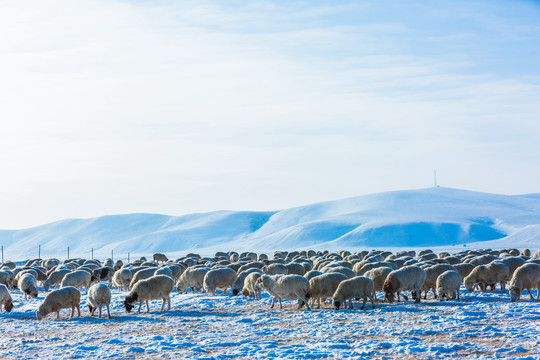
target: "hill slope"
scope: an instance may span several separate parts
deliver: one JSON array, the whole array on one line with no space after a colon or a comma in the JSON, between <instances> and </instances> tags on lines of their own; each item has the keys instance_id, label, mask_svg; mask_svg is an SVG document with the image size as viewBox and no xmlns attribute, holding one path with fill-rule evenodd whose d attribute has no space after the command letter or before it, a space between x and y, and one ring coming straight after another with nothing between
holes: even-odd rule
<instances>
[{"instance_id":1,"label":"hill slope","mask_svg":"<svg viewBox=\"0 0 540 360\"><path fill-rule=\"evenodd\" d=\"M72 256L88 256L91 248L97 253L109 255L112 249L117 253L148 254L155 251L174 252L197 251L210 254L217 250L244 250L267 251L277 249L322 248L338 249L390 247L451 246L466 244L485 247L540 247L540 196L536 194L512 196L483 193L445 188L430 188L426 189L388 192L314 204L275 212L245 212L223 211L174 217L156 214L113 215L90 219L69 219L29 229L0 231L0 242L9 258L37 257L37 247L41 244L42 256L63 255L69 245Z\"/></svg>"}]
</instances>

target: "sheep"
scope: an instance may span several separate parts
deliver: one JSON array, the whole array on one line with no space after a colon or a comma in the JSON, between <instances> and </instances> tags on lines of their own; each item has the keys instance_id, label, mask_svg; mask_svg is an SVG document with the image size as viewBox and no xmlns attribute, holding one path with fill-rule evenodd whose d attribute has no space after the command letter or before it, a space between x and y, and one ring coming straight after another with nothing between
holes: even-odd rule
<instances>
[{"instance_id":1,"label":"sheep","mask_svg":"<svg viewBox=\"0 0 540 360\"><path fill-rule=\"evenodd\" d=\"M511 301L514 302L520 300L521 292L526 288L532 300L533 296L531 292L532 287L537 289L537 299L540 299L540 265L535 263L526 263L518 268L514 273L509 285Z\"/></svg>"},{"instance_id":2,"label":"sheep","mask_svg":"<svg viewBox=\"0 0 540 360\"><path fill-rule=\"evenodd\" d=\"M104 267L112 267L110 268L114 267L114 260L110 258L108 258L104 261L103 266Z\"/></svg>"},{"instance_id":3,"label":"sheep","mask_svg":"<svg viewBox=\"0 0 540 360\"><path fill-rule=\"evenodd\" d=\"M488 264L487 265L489 275L488 284L493 286L493 290L495 290L495 286L497 282L500 284L500 287L503 292L505 291L505 284L508 279L509 275L509 267L503 263L499 261L495 261Z\"/></svg>"},{"instance_id":4,"label":"sheep","mask_svg":"<svg viewBox=\"0 0 540 360\"><path fill-rule=\"evenodd\" d=\"M173 280L175 281L175 284L177 282L181 274L184 272L185 268L185 267L182 266L177 264L171 264L169 265L168 265L164 268L168 268L171 271Z\"/></svg>"},{"instance_id":5,"label":"sheep","mask_svg":"<svg viewBox=\"0 0 540 360\"><path fill-rule=\"evenodd\" d=\"M9 312L13 309L13 305L12 298L9 292L7 287L3 284L0 284L0 311L2 310L2 306L7 312Z\"/></svg>"},{"instance_id":6,"label":"sheep","mask_svg":"<svg viewBox=\"0 0 540 360\"><path fill-rule=\"evenodd\" d=\"M336 310L339 310L342 304L346 304L346 301L349 300L349 309L353 308L352 298L359 298L363 299L363 303L361 309L364 309L368 298L370 299L373 309L375 308L374 297L374 282L369 278L361 276L358 276L351 279L345 280L340 283L332 296L332 301Z\"/></svg>"},{"instance_id":7,"label":"sheep","mask_svg":"<svg viewBox=\"0 0 540 360\"><path fill-rule=\"evenodd\" d=\"M430 290L432 290L435 298L437 297L436 290L436 281L439 275L446 271L450 270L457 271L455 267L449 264L437 264L424 269L426 273L426 277L422 286L421 292L424 292L424 299L427 299L427 295Z\"/></svg>"},{"instance_id":8,"label":"sheep","mask_svg":"<svg viewBox=\"0 0 540 360\"><path fill-rule=\"evenodd\" d=\"M334 273L327 273L317 276L316 276L309 280L309 287L308 291L309 297L312 302L312 307L314 304L316 300L318 305L317 308L319 309L321 305L321 300L324 302L327 298L332 296L338 287L341 282L348 279L348 277L341 273L338 272Z\"/></svg>"},{"instance_id":9,"label":"sheep","mask_svg":"<svg viewBox=\"0 0 540 360\"><path fill-rule=\"evenodd\" d=\"M154 275L165 275L170 277L173 278L172 270L168 267L162 267L160 268L155 270Z\"/></svg>"},{"instance_id":10,"label":"sheep","mask_svg":"<svg viewBox=\"0 0 540 360\"><path fill-rule=\"evenodd\" d=\"M111 318L110 313L109 305L111 300L111 292L108 286L104 284L93 284L88 291L88 294L86 302L90 312L90 316L93 316L96 310L99 309L99 319L102 315L102 308L105 304L107 311L109 320Z\"/></svg>"},{"instance_id":11,"label":"sheep","mask_svg":"<svg viewBox=\"0 0 540 360\"><path fill-rule=\"evenodd\" d=\"M288 273L289 274L295 274L303 276L305 274L306 270L304 266L298 263L292 262L285 265L287 267Z\"/></svg>"},{"instance_id":12,"label":"sheep","mask_svg":"<svg viewBox=\"0 0 540 360\"><path fill-rule=\"evenodd\" d=\"M462 279L458 272L454 270L447 270L438 276L436 282L436 287L438 296L440 301L443 301L444 297L453 299L457 297L457 300L459 300L459 290L462 283Z\"/></svg>"},{"instance_id":13,"label":"sheep","mask_svg":"<svg viewBox=\"0 0 540 360\"><path fill-rule=\"evenodd\" d=\"M92 271L91 280L91 282L109 281L109 287L111 284L111 280L114 274L114 268L111 266L103 266Z\"/></svg>"},{"instance_id":14,"label":"sheep","mask_svg":"<svg viewBox=\"0 0 540 360\"><path fill-rule=\"evenodd\" d=\"M37 282L37 277L38 275L36 271L28 269L16 269L19 270L15 275L13 282L15 287L18 288L18 282L21 277L25 274L30 274L35 277Z\"/></svg>"},{"instance_id":15,"label":"sheep","mask_svg":"<svg viewBox=\"0 0 540 360\"><path fill-rule=\"evenodd\" d=\"M304 277L309 280L314 277L323 274L323 272L316 270L311 270L304 274Z\"/></svg>"},{"instance_id":16,"label":"sheep","mask_svg":"<svg viewBox=\"0 0 540 360\"><path fill-rule=\"evenodd\" d=\"M374 296L376 303L378 300L376 295L376 291L382 291L383 287L383 285L389 273L393 271L391 268L385 267L380 267L369 270L364 275L369 278L373 280L374 284Z\"/></svg>"},{"instance_id":17,"label":"sheep","mask_svg":"<svg viewBox=\"0 0 540 360\"><path fill-rule=\"evenodd\" d=\"M486 286L490 277L488 271L487 265L478 265L462 280L466 288L469 292L473 292L476 285L480 286L482 291L486 291Z\"/></svg>"},{"instance_id":18,"label":"sheep","mask_svg":"<svg viewBox=\"0 0 540 360\"><path fill-rule=\"evenodd\" d=\"M16 265L13 261L7 260L9 261L4 262L1 267L5 269L6 268L10 270L14 270L17 266Z\"/></svg>"},{"instance_id":19,"label":"sheep","mask_svg":"<svg viewBox=\"0 0 540 360\"><path fill-rule=\"evenodd\" d=\"M72 286L76 288L81 288L79 287L85 288L86 292L88 292L88 289L91 283L91 275L87 272L83 270L76 270L65 275L60 285L61 288L69 286Z\"/></svg>"},{"instance_id":20,"label":"sheep","mask_svg":"<svg viewBox=\"0 0 540 360\"><path fill-rule=\"evenodd\" d=\"M177 283L177 290L179 294L183 293L186 288L191 288L192 292L201 290L203 286L203 281L206 274L209 270L209 268L204 267L202 268L189 268L181 275L179 280Z\"/></svg>"},{"instance_id":21,"label":"sheep","mask_svg":"<svg viewBox=\"0 0 540 360\"><path fill-rule=\"evenodd\" d=\"M348 278L352 278L357 276L357 275L353 270L343 266L334 266L336 267L331 267L325 268L323 272L326 273L339 273L344 275Z\"/></svg>"},{"instance_id":22,"label":"sheep","mask_svg":"<svg viewBox=\"0 0 540 360\"><path fill-rule=\"evenodd\" d=\"M266 274L271 275L276 275L280 274L287 275L288 273L288 268L286 265L280 264L271 264L263 267L262 269Z\"/></svg>"},{"instance_id":23,"label":"sheep","mask_svg":"<svg viewBox=\"0 0 540 360\"><path fill-rule=\"evenodd\" d=\"M74 317L75 308L77 309L78 317L80 317L80 299L81 295L79 290L74 287L70 286L55 290L48 293L36 312L36 316L37 320L41 320L50 313L56 312L58 320L60 317L59 311L64 308L71 309L71 317Z\"/></svg>"},{"instance_id":24,"label":"sheep","mask_svg":"<svg viewBox=\"0 0 540 360\"><path fill-rule=\"evenodd\" d=\"M121 290L125 290L129 289L129 287L132 277L132 273L130 269L126 268L122 268L115 272L112 279L112 285L121 289Z\"/></svg>"},{"instance_id":25,"label":"sheep","mask_svg":"<svg viewBox=\"0 0 540 360\"><path fill-rule=\"evenodd\" d=\"M533 256L535 258L540 258L540 250L539 250L535 252Z\"/></svg>"},{"instance_id":26,"label":"sheep","mask_svg":"<svg viewBox=\"0 0 540 360\"><path fill-rule=\"evenodd\" d=\"M0 284L3 284L9 288L7 289L11 289L13 285L13 281L14 277L13 272L9 270L2 270L4 271L0 271Z\"/></svg>"},{"instance_id":27,"label":"sheep","mask_svg":"<svg viewBox=\"0 0 540 360\"><path fill-rule=\"evenodd\" d=\"M133 276L129 286L131 290L137 282L151 277L155 274L156 268L142 268L133 273Z\"/></svg>"},{"instance_id":28,"label":"sheep","mask_svg":"<svg viewBox=\"0 0 540 360\"><path fill-rule=\"evenodd\" d=\"M256 280L257 287L266 290L272 297L271 307L273 309L276 298L279 299L280 309L282 309L282 299L293 299L298 298L299 301L298 306L299 310L304 303L309 311L310 309L306 295L309 289L309 281L303 277L295 274L289 275L268 275L264 274Z\"/></svg>"},{"instance_id":29,"label":"sheep","mask_svg":"<svg viewBox=\"0 0 540 360\"><path fill-rule=\"evenodd\" d=\"M265 263L256 261L250 261L250 262L242 264L237 270L237 274L239 274L244 271L252 268L256 268L260 269L264 267L265 265ZM234 266L230 268L232 268L235 266L239 265L238 264L234 264Z\"/></svg>"},{"instance_id":30,"label":"sheep","mask_svg":"<svg viewBox=\"0 0 540 360\"><path fill-rule=\"evenodd\" d=\"M164 275L156 275L147 279L138 281L133 287L129 293L125 296L124 305L127 312L130 313L133 308L135 303L139 301L139 307L138 312L140 313L143 301L146 301L147 312L149 312L149 300L163 299L163 302L160 311L164 309L166 301L168 304L168 309L169 311L171 306L170 301L170 294L174 287L174 282L171 277Z\"/></svg>"},{"instance_id":31,"label":"sheep","mask_svg":"<svg viewBox=\"0 0 540 360\"><path fill-rule=\"evenodd\" d=\"M243 287L242 291L242 295L260 299L261 297L261 290L256 285L256 283L259 277L263 275L263 273L261 272L253 271L246 276Z\"/></svg>"},{"instance_id":32,"label":"sheep","mask_svg":"<svg viewBox=\"0 0 540 360\"><path fill-rule=\"evenodd\" d=\"M18 289L20 289L24 294L24 298L25 300L29 298L34 298L38 296L38 293L36 279L32 274L28 273L27 274L23 274L19 279L17 285Z\"/></svg>"},{"instance_id":33,"label":"sheep","mask_svg":"<svg viewBox=\"0 0 540 360\"><path fill-rule=\"evenodd\" d=\"M453 265L456 269L462 278L463 279L471 273L471 272L475 267L474 265L466 263L459 263L461 264L457 264Z\"/></svg>"},{"instance_id":34,"label":"sheep","mask_svg":"<svg viewBox=\"0 0 540 360\"><path fill-rule=\"evenodd\" d=\"M236 279L231 286L232 291L233 295L237 295L240 291L241 292L244 286L245 278L250 274L255 272L263 275L263 271L259 269L255 268L251 268L244 271L243 271L237 275Z\"/></svg>"},{"instance_id":35,"label":"sheep","mask_svg":"<svg viewBox=\"0 0 540 360\"><path fill-rule=\"evenodd\" d=\"M124 265L122 260L117 260L113 267L115 271L116 271L122 268L123 266Z\"/></svg>"},{"instance_id":36,"label":"sheep","mask_svg":"<svg viewBox=\"0 0 540 360\"><path fill-rule=\"evenodd\" d=\"M228 287L231 286L236 279L237 276L235 271L229 268L220 268L218 269L213 269L207 272L203 280L203 287L206 292L212 295L215 295L216 289L221 289L225 294Z\"/></svg>"},{"instance_id":37,"label":"sheep","mask_svg":"<svg viewBox=\"0 0 540 360\"><path fill-rule=\"evenodd\" d=\"M154 254L153 255L153 260L157 262L161 261L162 262L164 263L169 261L169 259L164 254L160 253L156 253Z\"/></svg>"},{"instance_id":38,"label":"sheep","mask_svg":"<svg viewBox=\"0 0 540 360\"><path fill-rule=\"evenodd\" d=\"M525 260L523 258L510 256L505 258L499 261L501 262L508 266L509 270L509 274L508 277L512 279L513 274L517 268L525 264Z\"/></svg>"},{"instance_id":39,"label":"sheep","mask_svg":"<svg viewBox=\"0 0 540 360\"><path fill-rule=\"evenodd\" d=\"M394 299L394 293L397 293L399 303L400 299L400 291L407 290L411 291L416 303L420 303L421 293L421 288L426 277L426 272L422 268L412 265L414 266L405 266L398 270L395 270L389 273L383 285L383 290L385 294L385 298L389 303L393 303ZM404 299L408 300L407 296L403 295Z\"/></svg>"},{"instance_id":40,"label":"sheep","mask_svg":"<svg viewBox=\"0 0 540 360\"><path fill-rule=\"evenodd\" d=\"M70 271L71 270L62 268L57 270L53 271L43 283L43 288L47 291L52 287L60 284L63 278L66 274L70 273Z\"/></svg>"}]
</instances>

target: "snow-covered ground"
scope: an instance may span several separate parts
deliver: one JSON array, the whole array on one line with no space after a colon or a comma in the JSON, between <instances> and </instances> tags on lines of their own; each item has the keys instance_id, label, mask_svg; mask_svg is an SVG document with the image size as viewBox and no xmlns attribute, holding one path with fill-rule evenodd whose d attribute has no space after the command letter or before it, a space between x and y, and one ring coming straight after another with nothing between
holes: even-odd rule
<instances>
[{"instance_id":1,"label":"snow-covered ground","mask_svg":"<svg viewBox=\"0 0 540 360\"><path fill-rule=\"evenodd\" d=\"M462 289L462 299L445 302L429 299L419 304L409 301L391 304L380 303L374 308L335 311L327 304L325 310L296 310L296 301L284 301L284 309L269 309L270 298L265 294L262 300L248 300L242 296L194 294L173 293L171 311L158 312L161 301L151 302L151 313L131 314L127 314L122 305L124 293L113 291L112 319L89 318L87 307L82 308L82 317L67 320L70 310L62 310L59 322L52 313L43 321L35 320L35 311L45 295L41 292L37 299L24 301L20 291L13 290L15 308L12 313L0 312L0 357L11 359L40 358L56 359L73 358L194 358L202 359L271 358L293 359L364 358L493 358L500 357L540 359L540 302L523 295L521 302L511 303L507 292L469 293ZM83 292L82 301L87 297Z\"/></svg>"}]
</instances>

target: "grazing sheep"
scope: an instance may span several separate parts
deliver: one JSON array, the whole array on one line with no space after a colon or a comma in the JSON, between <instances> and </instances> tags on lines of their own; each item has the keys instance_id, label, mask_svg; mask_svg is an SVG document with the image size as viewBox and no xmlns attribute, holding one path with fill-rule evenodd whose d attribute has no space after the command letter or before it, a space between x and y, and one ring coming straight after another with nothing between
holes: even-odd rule
<instances>
[{"instance_id":1,"label":"grazing sheep","mask_svg":"<svg viewBox=\"0 0 540 360\"><path fill-rule=\"evenodd\" d=\"M540 250L539 250L535 252L533 256L535 258L540 258Z\"/></svg>"},{"instance_id":2,"label":"grazing sheep","mask_svg":"<svg viewBox=\"0 0 540 360\"><path fill-rule=\"evenodd\" d=\"M90 316L93 316L96 309L99 309L99 319L102 315L102 307L106 306L109 320L110 318L110 311L109 306L111 299L111 292L108 286L104 284L93 284L88 291L88 296L86 302L90 312Z\"/></svg>"},{"instance_id":3,"label":"grazing sheep","mask_svg":"<svg viewBox=\"0 0 540 360\"><path fill-rule=\"evenodd\" d=\"M511 301L514 302L519 300L523 290L527 289L532 301L533 297L530 289L537 288L537 299L540 299L540 265L535 263L526 263L518 268L514 273L509 285Z\"/></svg>"},{"instance_id":4,"label":"grazing sheep","mask_svg":"<svg viewBox=\"0 0 540 360\"><path fill-rule=\"evenodd\" d=\"M173 276L172 271L169 267L162 267L156 270L155 269L154 275L165 275L171 277L172 280Z\"/></svg>"},{"instance_id":5,"label":"grazing sheep","mask_svg":"<svg viewBox=\"0 0 540 360\"><path fill-rule=\"evenodd\" d=\"M105 266L93 270L92 273L91 278L91 282L109 281L109 287L111 284L111 280L114 274L114 268L111 266Z\"/></svg>"},{"instance_id":6,"label":"grazing sheep","mask_svg":"<svg viewBox=\"0 0 540 360\"><path fill-rule=\"evenodd\" d=\"M32 274L28 273L26 273L21 276L18 281L17 286L24 294L24 298L25 300L29 298L34 298L38 296L37 284L36 279Z\"/></svg>"},{"instance_id":7,"label":"grazing sheep","mask_svg":"<svg viewBox=\"0 0 540 360\"><path fill-rule=\"evenodd\" d=\"M470 272L471 273L462 280L466 288L469 292L473 292L476 285L480 287L482 291L486 291L486 287L490 278L490 275L488 270L487 265L478 265Z\"/></svg>"},{"instance_id":8,"label":"grazing sheep","mask_svg":"<svg viewBox=\"0 0 540 360\"><path fill-rule=\"evenodd\" d=\"M383 290L385 294L385 298L389 303L393 303L394 299L394 293L397 293L399 303L400 299L400 292L406 290L411 291L416 303L420 303L421 293L421 288L426 277L426 272L422 268L412 265L414 266L406 266L398 270L395 270L389 273L383 285ZM407 301L408 299L404 294L403 296Z\"/></svg>"},{"instance_id":9,"label":"grazing sheep","mask_svg":"<svg viewBox=\"0 0 540 360\"><path fill-rule=\"evenodd\" d=\"M459 300L459 290L462 283L462 279L458 272L454 270L447 270L438 276L436 282L436 287L438 296L440 301L443 301L444 297L450 298Z\"/></svg>"},{"instance_id":10,"label":"grazing sheep","mask_svg":"<svg viewBox=\"0 0 540 360\"><path fill-rule=\"evenodd\" d=\"M163 302L160 311L164 309L166 301L168 304L168 310L170 310L170 294L174 287L174 282L171 277L164 275L156 275L147 279L138 281L126 296L124 301L124 305L128 314L133 308L135 303L139 301L139 307L138 312L140 313L143 301L146 301L147 312L149 312L149 300L154 300L163 299Z\"/></svg>"},{"instance_id":11,"label":"grazing sheep","mask_svg":"<svg viewBox=\"0 0 540 360\"><path fill-rule=\"evenodd\" d=\"M60 285L61 288L71 286L77 288L84 288L87 293L90 286L91 282L91 275L87 272L83 270L76 270L65 275Z\"/></svg>"},{"instance_id":12,"label":"grazing sheep","mask_svg":"<svg viewBox=\"0 0 540 360\"><path fill-rule=\"evenodd\" d=\"M115 287L119 288L124 291L129 289L129 286L132 279L132 273L130 269L126 268L122 268L122 269L117 270L113 276L112 281L112 285Z\"/></svg>"},{"instance_id":13,"label":"grazing sheep","mask_svg":"<svg viewBox=\"0 0 540 360\"><path fill-rule=\"evenodd\" d=\"M509 276L508 274L509 279L511 279L516 269L524 264L525 264L525 260L523 258L510 256L505 258L499 261L501 262L508 266L509 270Z\"/></svg>"},{"instance_id":14,"label":"grazing sheep","mask_svg":"<svg viewBox=\"0 0 540 360\"><path fill-rule=\"evenodd\" d=\"M496 283L499 283L502 291L505 291L505 284L508 279L509 275L509 267L503 263L499 261L494 261L487 264L488 274L489 272L489 277L487 283L488 285L492 285L494 291Z\"/></svg>"},{"instance_id":15,"label":"grazing sheep","mask_svg":"<svg viewBox=\"0 0 540 360\"><path fill-rule=\"evenodd\" d=\"M309 281L303 277L295 274L291 275L268 275L264 274L256 280L257 287L265 290L273 297L272 300L271 307L273 309L276 298L279 299L280 309L282 309L282 299L294 299L298 298L298 308L299 310L304 303L309 311L310 309L307 299L306 294L308 294L309 286Z\"/></svg>"},{"instance_id":16,"label":"grazing sheep","mask_svg":"<svg viewBox=\"0 0 540 360\"><path fill-rule=\"evenodd\" d=\"M41 320L50 313L56 312L58 320L60 317L59 313L61 309L68 308L66 309L72 308L71 317L74 317L75 307L78 313L77 317L80 317L80 299L81 295L79 290L73 287L66 287L52 291L48 293L36 312L37 320Z\"/></svg>"},{"instance_id":17,"label":"grazing sheep","mask_svg":"<svg viewBox=\"0 0 540 360\"><path fill-rule=\"evenodd\" d=\"M257 280L263 275L262 271L260 272L253 271L246 276L243 287L242 292L243 296L248 296L251 298L256 298L260 299L261 297L261 290L256 285Z\"/></svg>"},{"instance_id":18,"label":"grazing sheep","mask_svg":"<svg viewBox=\"0 0 540 360\"><path fill-rule=\"evenodd\" d=\"M7 312L9 312L13 309L13 305L12 298L6 286L2 284L0 284L0 311L2 310L2 306Z\"/></svg>"},{"instance_id":19,"label":"grazing sheep","mask_svg":"<svg viewBox=\"0 0 540 360\"><path fill-rule=\"evenodd\" d=\"M237 270L237 274L239 274L244 271L249 269L254 268L262 269L265 265L265 263L256 261L250 261L250 262L242 264Z\"/></svg>"},{"instance_id":20,"label":"grazing sheep","mask_svg":"<svg viewBox=\"0 0 540 360\"><path fill-rule=\"evenodd\" d=\"M155 275L156 268L150 267L152 268L146 268L140 269L133 273L133 275L129 288L132 289L136 283L142 280L147 279Z\"/></svg>"},{"instance_id":21,"label":"grazing sheep","mask_svg":"<svg viewBox=\"0 0 540 360\"><path fill-rule=\"evenodd\" d=\"M228 287L231 286L236 279L237 276L235 270L228 268L221 268L217 269L213 269L207 272L203 280L203 287L205 291L209 294L214 295L217 289L223 290L224 294L225 294Z\"/></svg>"},{"instance_id":22,"label":"grazing sheep","mask_svg":"<svg viewBox=\"0 0 540 360\"><path fill-rule=\"evenodd\" d=\"M164 254L160 253L156 253L154 254L153 255L153 260L157 262L161 261L162 262L164 263L169 261L169 259Z\"/></svg>"},{"instance_id":23,"label":"grazing sheep","mask_svg":"<svg viewBox=\"0 0 540 360\"><path fill-rule=\"evenodd\" d=\"M458 271L455 267L449 264L437 264L424 269L426 273L426 277L422 286L421 292L425 292L424 295L424 299L427 299L427 295L430 290L432 290L435 298L437 297L436 290L436 281L439 275L446 271L452 270L453 271Z\"/></svg>"},{"instance_id":24,"label":"grazing sheep","mask_svg":"<svg viewBox=\"0 0 540 360\"><path fill-rule=\"evenodd\" d=\"M319 309L321 305L321 300L324 302L328 297L332 297L341 282L348 279L348 277L341 273L337 272L335 273L327 273L314 277L309 280L309 287L308 291L309 297L312 302L312 307L317 301L317 308Z\"/></svg>"},{"instance_id":25,"label":"grazing sheep","mask_svg":"<svg viewBox=\"0 0 540 360\"><path fill-rule=\"evenodd\" d=\"M12 261L9 260L3 263L2 264L2 268L7 268L11 270L13 270L17 267L16 264Z\"/></svg>"},{"instance_id":26,"label":"grazing sheep","mask_svg":"<svg viewBox=\"0 0 540 360\"><path fill-rule=\"evenodd\" d=\"M15 270L19 270L15 275L14 280L14 284L17 289L18 287L18 282L21 277L25 274L30 274L35 277L37 282L37 277L38 275L36 271L28 269L17 269Z\"/></svg>"},{"instance_id":27,"label":"grazing sheep","mask_svg":"<svg viewBox=\"0 0 540 360\"><path fill-rule=\"evenodd\" d=\"M191 288L192 292L199 291L203 288L203 281L206 274L209 270L209 268L205 267L199 268L189 268L181 275L179 280L177 283L177 290L179 294L182 294L186 289Z\"/></svg>"},{"instance_id":28,"label":"grazing sheep","mask_svg":"<svg viewBox=\"0 0 540 360\"><path fill-rule=\"evenodd\" d=\"M233 295L236 295L242 291L246 277L250 274L255 272L263 275L263 271L259 269L255 268L251 268L244 271L238 274L236 279L233 283L231 287Z\"/></svg>"},{"instance_id":29,"label":"grazing sheep","mask_svg":"<svg viewBox=\"0 0 540 360\"><path fill-rule=\"evenodd\" d=\"M339 273L344 275L349 279L357 276L357 275L352 269L342 266L334 266L336 267L331 267L324 269L323 273Z\"/></svg>"},{"instance_id":30,"label":"grazing sheep","mask_svg":"<svg viewBox=\"0 0 540 360\"><path fill-rule=\"evenodd\" d=\"M288 273L288 267L283 264L279 264L275 263L277 264L272 264L264 266L262 269L266 275L276 275L280 274L287 275Z\"/></svg>"},{"instance_id":31,"label":"grazing sheep","mask_svg":"<svg viewBox=\"0 0 540 360\"><path fill-rule=\"evenodd\" d=\"M115 272L116 271L122 268L124 264L123 264L122 260L117 260L113 268L114 268Z\"/></svg>"},{"instance_id":32,"label":"grazing sheep","mask_svg":"<svg viewBox=\"0 0 540 360\"><path fill-rule=\"evenodd\" d=\"M346 301L349 300L349 308L353 309L352 298L358 298L363 299L363 303L361 309L364 309L368 298L371 300L373 310L375 308L374 297L374 282L370 278L360 276L345 280L339 284L332 297L333 304L336 310L339 310L342 304L346 304Z\"/></svg>"},{"instance_id":33,"label":"grazing sheep","mask_svg":"<svg viewBox=\"0 0 540 360\"><path fill-rule=\"evenodd\" d=\"M58 269L52 272L48 277L43 283L43 288L47 291L52 287L60 284L63 278L66 274L70 273L70 269L61 268L63 269Z\"/></svg>"},{"instance_id":34,"label":"grazing sheep","mask_svg":"<svg viewBox=\"0 0 540 360\"><path fill-rule=\"evenodd\" d=\"M176 283L185 269L185 267L183 267L177 264L171 264L166 266L171 272L172 273L172 277L175 282Z\"/></svg>"},{"instance_id":35,"label":"grazing sheep","mask_svg":"<svg viewBox=\"0 0 540 360\"><path fill-rule=\"evenodd\" d=\"M373 280L374 284L374 296L376 303L378 300L376 295L376 291L382 291L384 283L389 273L393 271L391 268L385 267L379 267L370 270L365 273L364 275L369 278Z\"/></svg>"}]
</instances>

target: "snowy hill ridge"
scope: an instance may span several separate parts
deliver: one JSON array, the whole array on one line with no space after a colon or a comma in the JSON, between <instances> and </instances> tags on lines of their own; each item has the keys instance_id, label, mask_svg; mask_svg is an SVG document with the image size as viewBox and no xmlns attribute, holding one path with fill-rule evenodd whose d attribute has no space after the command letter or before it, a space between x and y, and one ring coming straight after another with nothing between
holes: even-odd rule
<instances>
[{"instance_id":1,"label":"snowy hill ridge","mask_svg":"<svg viewBox=\"0 0 540 360\"><path fill-rule=\"evenodd\" d=\"M425 189L387 192L319 203L273 212L225 211L177 216L150 214L111 215L89 219L68 219L24 230L0 230L0 244L11 257L33 257L39 244L46 255L64 253L68 246L74 256L87 255L92 247L96 253L110 254L111 250L117 253L148 254L158 251L174 253L192 251L210 254L217 250L242 250L269 251L277 249L353 249L391 247L395 248L414 247L447 247L461 245L484 247L540 247L540 195L500 195L438 187Z\"/></svg>"}]
</instances>

